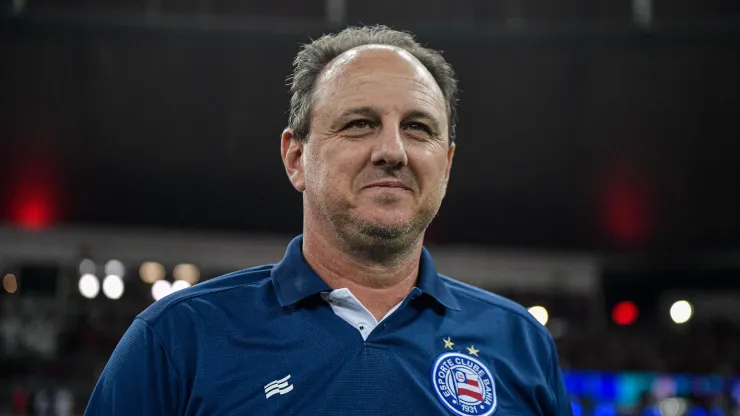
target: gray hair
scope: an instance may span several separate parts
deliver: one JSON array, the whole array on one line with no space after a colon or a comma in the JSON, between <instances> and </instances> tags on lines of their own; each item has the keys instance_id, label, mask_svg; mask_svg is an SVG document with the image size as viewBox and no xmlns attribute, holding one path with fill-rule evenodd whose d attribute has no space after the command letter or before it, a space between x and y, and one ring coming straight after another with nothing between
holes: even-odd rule
<instances>
[{"instance_id":1,"label":"gray hair","mask_svg":"<svg viewBox=\"0 0 740 416\"><path fill-rule=\"evenodd\" d=\"M423 64L433 77L442 91L445 100L449 127L449 142L454 143L457 117L457 97L458 91L457 80L453 68L445 61L440 52L424 47L415 40L412 34L391 29L382 25L349 27L336 34L328 34L303 46L293 62L294 70L288 81L292 81L290 90L292 94L290 105L289 127L294 131L295 137L302 141L306 140L309 134L314 87L320 73L333 59L347 51L363 45L385 45L397 47L408 52Z\"/></svg>"}]
</instances>

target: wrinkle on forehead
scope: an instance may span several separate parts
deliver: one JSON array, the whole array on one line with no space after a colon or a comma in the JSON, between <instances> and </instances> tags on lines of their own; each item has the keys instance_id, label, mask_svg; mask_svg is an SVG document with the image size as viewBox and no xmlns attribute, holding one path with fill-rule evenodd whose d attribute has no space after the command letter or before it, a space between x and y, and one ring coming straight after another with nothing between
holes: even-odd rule
<instances>
[{"instance_id":1,"label":"wrinkle on forehead","mask_svg":"<svg viewBox=\"0 0 740 416\"><path fill-rule=\"evenodd\" d=\"M372 88L395 87L406 89L420 103L427 105L431 108L438 109L444 113L444 100L441 94L430 88L429 85L421 80L415 79L410 80L406 77L399 75L388 74L381 80L373 79L369 79L361 74L357 74L342 84L342 88L331 91L331 96L333 100L338 100L349 99L348 103L352 103L356 101L364 101L364 96L358 96L357 91L362 88Z\"/></svg>"}]
</instances>

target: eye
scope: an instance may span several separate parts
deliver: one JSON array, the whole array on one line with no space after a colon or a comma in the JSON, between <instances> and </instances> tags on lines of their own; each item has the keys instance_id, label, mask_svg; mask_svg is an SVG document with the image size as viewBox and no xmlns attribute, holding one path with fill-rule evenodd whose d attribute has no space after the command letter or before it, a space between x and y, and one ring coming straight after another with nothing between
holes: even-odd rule
<instances>
[{"instance_id":1,"label":"eye","mask_svg":"<svg viewBox=\"0 0 740 416\"><path fill-rule=\"evenodd\" d=\"M420 131L431 135L432 131L430 127L422 123L416 122L412 122L407 124L406 124L405 128L411 130L416 131Z\"/></svg>"},{"instance_id":2,"label":"eye","mask_svg":"<svg viewBox=\"0 0 740 416\"><path fill-rule=\"evenodd\" d=\"M371 128L372 126L371 122L367 120L360 119L358 120L354 120L348 123L345 127L345 129L362 129Z\"/></svg>"}]
</instances>

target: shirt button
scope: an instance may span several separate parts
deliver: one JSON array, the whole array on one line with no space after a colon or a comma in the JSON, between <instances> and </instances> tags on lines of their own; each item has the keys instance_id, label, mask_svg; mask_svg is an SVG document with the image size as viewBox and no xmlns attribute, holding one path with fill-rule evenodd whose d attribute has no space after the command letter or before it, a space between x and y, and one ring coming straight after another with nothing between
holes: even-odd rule
<instances>
[{"instance_id":1,"label":"shirt button","mask_svg":"<svg viewBox=\"0 0 740 416\"><path fill-rule=\"evenodd\" d=\"M365 331L367 327L368 326L364 323L360 323L358 326L358 327L360 331Z\"/></svg>"}]
</instances>

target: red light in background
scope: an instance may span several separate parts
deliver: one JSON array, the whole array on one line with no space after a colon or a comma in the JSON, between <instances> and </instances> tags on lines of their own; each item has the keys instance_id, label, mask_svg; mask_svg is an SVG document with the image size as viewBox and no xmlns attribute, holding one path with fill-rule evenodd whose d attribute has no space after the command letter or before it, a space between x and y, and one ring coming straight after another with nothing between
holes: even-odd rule
<instances>
[{"instance_id":1,"label":"red light in background","mask_svg":"<svg viewBox=\"0 0 740 416\"><path fill-rule=\"evenodd\" d=\"M617 325L624 326L633 324L637 319L639 315L639 311L635 303L630 301L622 301L615 305L612 311L612 319Z\"/></svg>"},{"instance_id":2,"label":"red light in background","mask_svg":"<svg viewBox=\"0 0 740 416\"><path fill-rule=\"evenodd\" d=\"M13 185L7 187L8 193L2 198L10 202L7 206L10 221L17 226L25 229L38 230L52 226L59 219L60 173L53 156L47 152L29 151L22 149L18 149L11 154L12 159L4 167L9 170L5 176L7 181Z\"/></svg>"},{"instance_id":3,"label":"red light in background","mask_svg":"<svg viewBox=\"0 0 740 416\"><path fill-rule=\"evenodd\" d=\"M648 239L653 228L652 205L650 178L641 165L637 157L625 157L615 156L615 160L609 163L605 163L604 179L600 185L601 215L602 225L613 240L620 244L634 244L643 242Z\"/></svg>"},{"instance_id":4,"label":"red light in background","mask_svg":"<svg viewBox=\"0 0 740 416\"><path fill-rule=\"evenodd\" d=\"M53 221L53 213L51 199L48 192L43 189L19 189L14 198L13 211L12 215L13 221L23 228L36 230L50 226Z\"/></svg>"},{"instance_id":5,"label":"red light in background","mask_svg":"<svg viewBox=\"0 0 740 416\"><path fill-rule=\"evenodd\" d=\"M22 117L18 120L13 119L5 131L0 149L0 223L9 222L15 226L30 229L38 229L52 226L62 219L64 214L63 200L66 168L64 169L62 156L66 154L62 148L64 141L56 137L56 123L49 120L48 115L40 109L39 113L29 114L32 118Z\"/></svg>"},{"instance_id":6,"label":"red light in background","mask_svg":"<svg viewBox=\"0 0 740 416\"><path fill-rule=\"evenodd\" d=\"M639 190L632 187L621 184L619 185L613 185L607 190L606 197L606 224L613 237L622 242L634 242L643 238L646 234L646 216L643 198Z\"/></svg>"}]
</instances>

